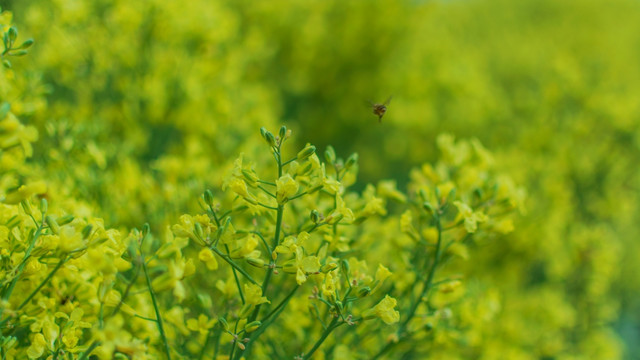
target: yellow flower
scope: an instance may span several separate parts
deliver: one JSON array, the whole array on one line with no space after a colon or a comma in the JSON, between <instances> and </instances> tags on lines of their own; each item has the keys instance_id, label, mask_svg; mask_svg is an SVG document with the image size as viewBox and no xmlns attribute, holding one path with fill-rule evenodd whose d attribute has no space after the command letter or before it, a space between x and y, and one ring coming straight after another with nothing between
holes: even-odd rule
<instances>
[{"instance_id":1,"label":"yellow flower","mask_svg":"<svg viewBox=\"0 0 640 360\"><path fill-rule=\"evenodd\" d=\"M46 342L43 334L39 333L34 336L31 344L27 350L27 356L32 359L39 358L43 355L46 347Z\"/></svg>"},{"instance_id":2,"label":"yellow flower","mask_svg":"<svg viewBox=\"0 0 640 360\"><path fill-rule=\"evenodd\" d=\"M43 181L36 181L25 184L21 186L15 191L7 195L4 202L8 204L16 204L25 199L27 199L36 194L43 194L47 192L47 184Z\"/></svg>"},{"instance_id":3,"label":"yellow flower","mask_svg":"<svg viewBox=\"0 0 640 360\"><path fill-rule=\"evenodd\" d=\"M381 264L379 264L375 276L375 280L381 282L385 280L387 278L392 275L388 268L387 268Z\"/></svg>"},{"instance_id":4,"label":"yellow flower","mask_svg":"<svg viewBox=\"0 0 640 360\"><path fill-rule=\"evenodd\" d=\"M366 311L361 315L365 318L374 317L378 317L382 319L386 324L391 324L395 323L399 321L400 315L398 311L394 309L397 304L396 299L386 295L384 299L371 309Z\"/></svg>"},{"instance_id":5,"label":"yellow flower","mask_svg":"<svg viewBox=\"0 0 640 360\"><path fill-rule=\"evenodd\" d=\"M204 262L209 270L215 270L218 268L218 264L214 254L209 248L203 248L199 253L198 257L200 261Z\"/></svg>"},{"instance_id":6,"label":"yellow flower","mask_svg":"<svg viewBox=\"0 0 640 360\"><path fill-rule=\"evenodd\" d=\"M458 209L459 214L458 216L464 218L464 227L468 233L474 233L477 229L477 225L478 223L487 221L487 216L480 211L474 211L466 204L459 201L455 201L454 204Z\"/></svg>"},{"instance_id":7,"label":"yellow flower","mask_svg":"<svg viewBox=\"0 0 640 360\"><path fill-rule=\"evenodd\" d=\"M238 178L234 178L229 184L229 188L235 193L243 198L247 199L248 198L253 199L253 197L248 191L248 189L246 183L243 179Z\"/></svg>"},{"instance_id":8,"label":"yellow flower","mask_svg":"<svg viewBox=\"0 0 640 360\"><path fill-rule=\"evenodd\" d=\"M61 227L61 231L59 235L59 248L64 252L69 252L80 249L84 247L84 243L82 239L82 234L76 231L73 227L69 226Z\"/></svg>"},{"instance_id":9,"label":"yellow flower","mask_svg":"<svg viewBox=\"0 0 640 360\"><path fill-rule=\"evenodd\" d=\"M287 202L289 198L297 193L299 188L298 183L288 174L283 175L283 176L276 180L276 197L278 204L282 205Z\"/></svg>"},{"instance_id":10,"label":"yellow flower","mask_svg":"<svg viewBox=\"0 0 640 360\"><path fill-rule=\"evenodd\" d=\"M216 317L210 320L209 320L207 316L201 313L196 321L196 319L187 319L187 325L188 329L192 331L198 331L202 334L207 334L210 328L214 326L217 321Z\"/></svg>"},{"instance_id":11,"label":"yellow flower","mask_svg":"<svg viewBox=\"0 0 640 360\"><path fill-rule=\"evenodd\" d=\"M262 289L260 286L253 284L244 284L244 292L246 303L253 305L258 305L264 303L270 303L267 298L262 296Z\"/></svg>"},{"instance_id":12,"label":"yellow flower","mask_svg":"<svg viewBox=\"0 0 640 360\"><path fill-rule=\"evenodd\" d=\"M334 280L333 276L330 272L325 275L325 277L324 281L321 287L322 292L325 297L329 299L335 299L335 293L336 289Z\"/></svg>"}]
</instances>

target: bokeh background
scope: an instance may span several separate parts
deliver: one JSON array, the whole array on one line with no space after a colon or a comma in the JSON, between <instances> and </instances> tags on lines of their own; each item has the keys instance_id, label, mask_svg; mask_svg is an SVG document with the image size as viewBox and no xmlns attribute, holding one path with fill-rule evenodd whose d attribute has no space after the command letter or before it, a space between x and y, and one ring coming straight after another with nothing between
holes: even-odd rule
<instances>
[{"instance_id":1,"label":"bokeh background","mask_svg":"<svg viewBox=\"0 0 640 360\"><path fill-rule=\"evenodd\" d=\"M37 40L29 56L13 63L23 75L21 119L37 128L41 138L33 160L44 164L41 171L69 190L58 197L77 197L98 205L110 226L138 226L142 223L168 224L197 205L193 200L205 186L216 187L239 152L256 152L260 126L275 130L282 123L293 129L300 147L309 141L322 150L330 143L344 156L357 151L360 156L359 186L394 178L402 189L407 183L408 169L436 159L435 138L444 131L460 138L477 137L495 156L496 165L528 190L527 207L507 241L489 245L478 262L482 277L499 291L503 305L486 346L502 350L484 353L485 358L572 359L640 358L640 244L640 2L633 0L523 0L519 1L493 0L251 1L73 0L1 1L1 7L12 11L21 35ZM365 101L380 102L393 95L387 114L379 124Z\"/></svg>"}]
</instances>

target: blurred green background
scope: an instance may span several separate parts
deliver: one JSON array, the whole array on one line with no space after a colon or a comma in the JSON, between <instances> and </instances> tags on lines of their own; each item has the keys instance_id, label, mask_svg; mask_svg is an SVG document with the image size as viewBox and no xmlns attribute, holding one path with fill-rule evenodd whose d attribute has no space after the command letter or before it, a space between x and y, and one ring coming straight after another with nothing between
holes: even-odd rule
<instances>
[{"instance_id":1,"label":"blurred green background","mask_svg":"<svg viewBox=\"0 0 640 360\"><path fill-rule=\"evenodd\" d=\"M503 323L495 325L507 345L538 359L640 358L640 280L639 212L640 169L640 2L633 0L593 1L589 0L327 1L191 1L187 2L99 0L4 1L0 4L11 11L22 33L37 39L32 54L14 65L26 73L25 95L45 100L46 106L23 111L27 120L39 127L42 143L35 159L47 165L48 176L68 185L69 194L98 203L110 223L131 226L144 222L167 223L194 205L191 199L205 187L219 185L226 165L241 152L254 151L260 125L274 130L282 123L293 129L300 146L309 141L323 150L330 143L345 157L352 152L360 153L360 187L390 177L403 188L409 169L436 158L435 136L446 131L460 138L476 137L495 154L496 163L529 193L527 209L507 243L493 245L485 266L495 266L495 283L506 301ZM380 124L365 101L381 102L394 96ZM552 318L537 315L536 311L553 314Z\"/></svg>"}]
</instances>

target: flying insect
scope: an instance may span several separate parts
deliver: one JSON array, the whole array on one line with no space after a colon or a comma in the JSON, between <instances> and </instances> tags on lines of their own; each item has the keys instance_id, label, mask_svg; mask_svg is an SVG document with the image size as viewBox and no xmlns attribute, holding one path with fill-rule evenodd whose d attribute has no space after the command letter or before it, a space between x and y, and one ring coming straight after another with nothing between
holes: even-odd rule
<instances>
[{"instance_id":1,"label":"flying insect","mask_svg":"<svg viewBox=\"0 0 640 360\"><path fill-rule=\"evenodd\" d=\"M379 103L374 103L370 101L369 100L369 104L372 108L373 112L374 115L378 116L379 120L380 123L383 116L384 116L387 111L387 107L389 104L392 98L392 96L390 96L385 102L381 104Z\"/></svg>"}]
</instances>

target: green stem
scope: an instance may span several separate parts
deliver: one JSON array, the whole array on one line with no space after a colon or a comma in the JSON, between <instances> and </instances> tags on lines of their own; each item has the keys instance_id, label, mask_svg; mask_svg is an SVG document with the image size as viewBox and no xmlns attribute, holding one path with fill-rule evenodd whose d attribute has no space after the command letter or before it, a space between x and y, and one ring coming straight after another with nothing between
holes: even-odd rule
<instances>
[{"instance_id":1,"label":"green stem","mask_svg":"<svg viewBox=\"0 0 640 360\"><path fill-rule=\"evenodd\" d=\"M257 202L257 204L265 208L272 210L278 210L278 208L267 205L260 202Z\"/></svg>"},{"instance_id":2,"label":"green stem","mask_svg":"<svg viewBox=\"0 0 640 360\"><path fill-rule=\"evenodd\" d=\"M211 359L216 360L218 355L220 342L220 339L222 335L221 331L217 331L214 348L213 358Z\"/></svg>"},{"instance_id":3,"label":"green stem","mask_svg":"<svg viewBox=\"0 0 640 360\"><path fill-rule=\"evenodd\" d=\"M78 360L87 360L93 350L101 344L97 341L94 341L89 347L86 351L84 351L80 357L79 356Z\"/></svg>"},{"instance_id":4,"label":"green stem","mask_svg":"<svg viewBox=\"0 0 640 360\"><path fill-rule=\"evenodd\" d=\"M239 293L241 300L241 301L243 305L245 304L245 300L243 295L242 288L240 284L238 276L235 268L232 268L232 270L235 280ZM227 253L228 254L229 254L229 250L228 245L225 244L225 249Z\"/></svg>"},{"instance_id":5,"label":"green stem","mask_svg":"<svg viewBox=\"0 0 640 360\"><path fill-rule=\"evenodd\" d=\"M256 285L259 285L246 271L239 266L228 256L219 251L216 247L212 247L211 249L228 263L235 269L242 274L245 278L251 282Z\"/></svg>"},{"instance_id":6,"label":"green stem","mask_svg":"<svg viewBox=\"0 0 640 360\"><path fill-rule=\"evenodd\" d=\"M440 260L441 255L442 235L443 231L439 215L435 216L438 235L434 260L428 274L428 276L424 283L421 293L413 303L405 319L398 328L398 335L403 337L398 342L389 342L371 359L374 360L379 358L390 350L395 346L408 338L408 336L402 336L409 322L415 315L415 313L423 298L427 295L428 291L432 288L435 272Z\"/></svg>"},{"instance_id":7,"label":"green stem","mask_svg":"<svg viewBox=\"0 0 640 360\"><path fill-rule=\"evenodd\" d=\"M275 199L276 197L276 195L272 193L260 185L258 185L258 189L259 188L262 190L268 195Z\"/></svg>"},{"instance_id":8,"label":"green stem","mask_svg":"<svg viewBox=\"0 0 640 360\"><path fill-rule=\"evenodd\" d=\"M285 166L298 159L296 158L298 157L294 158L293 158L283 163L282 162L282 166Z\"/></svg>"},{"instance_id":9,"label":"green stem","mask_svg":"<svg viewBox=\"0 0 640 360\"><path fill-rule=\"evenodd\" d=\"M272 182L260 180L258 180L258 182L264 184L274 186L276 186L276 184Z\"/></svg>"},{"instance_id":10,"label":"green stem","mask_svg":"<svg viewBox=\"0 0 640 360\"><path fill-rule=\"evenodd\" d=\"M39 292L41 288L45 286L46 284L55 274L69 259L69 257L67 257L63 260L59 261L55 268L51 271L48 275L34 291L17 307L17 311L21 309Z\"/></svg>"},{"instance_id":11,"label":"green stem","mask_svg":"<svg viewBox=\"0 0 640 360\"><path fill-rule=\"evenodd\" d=\"M124 303L125 300L128 296L139 274L141 266L136 266L136 269L134 274L132 278L128 283L122 296L121 297L120 301L113 311L110 315L110 316L114 316L120 309Z\"/></svg>"},{"instance_id":12,"label":"green stem","mask_svg":"<svg viewBox=\"0 0 640 360\"><path fill-rule=\"evenodd\" d=\"M299 288L299 284L293 288L293 289L271 312L264 317L261 321L263 324L273 315L281 308L286 305L297 290Z\"/></svg>"},{"instance_id":13,"label":"green stem","mask_svg":"<svg viewBox=\"0 0 640 360\"><path fill-rule=\"evenodd\" d=\"M260 238L264 245L267 252L267 255L270 256L272 251L265 239L260 232L256 231L254 231L250 232L256 235Z\"/></svg>"},{"instance_id":14,"label":"green stem","mask_svg":"<svg viewBox=\"0 0 640 360\"><path fill-rule=\"evenodd\" d=\"M311 357L315 352L322 344L333 330L343 324L344 323L338 323L338 318L334 318L329 325L324 331L321 336L316 342L309 352L303 355L303 360L310 359Z\"/></svg>"},{"instance_id":15,"label":"green stem","mask_svg":"<svg viewBox=\"0 0 640 360\"><path fill-rule=\"evenodd\" d=\"M156 320L161 337L163 341L167 358L169 360L171 359L170 353L170 349L168 343L168 341L164 329L162 320L156 298L155 294L153 290L151 282L147 269L144 257L142 255L140 259L151 297L156 316Z\"/></svg>"},{"instance_id":16,"label":"green stem","mask_svg":"<svg viewBox=\"0 0 640 360\"><path fill-rule=\"evenodd\" d=\"M209 343L212 336L211 335L211 328L207 333L206 337L205 342L198 357L198 360L201 360L203 357L205 353L207 347Z\"/></svg>"},{"instance_id":17,"label":"green stem","mask_svg":"<svg viewBox=\"0 0 640 360\"><path fill-rule=\"evenodd\" d=\"M420 296L416 300L410 309L407 317L401 325L400 328L403 332L409 322L413 317L418 307L422 300L427 294L431 287L432 283L435 273L437 267L441 256L442 234L442 228L439 216L436 216L436 223L438 234L434 260L430 269L427 279L426 279L422 290Z\"/></svg>"},{"instance_id":18,"label":"green stem","mask_svg":"<svg viewBox=\"0 0 640 360\"><path fill-rule=\"evenodd\" d=\"M25 255L23 260L18 267L17 271L12 281L2 297L3 303L7 303L13 291L18 280L24 269L34 247L37 240L41 234L44 226L45 219L45 215L43 212L42 217L42 222L38 227L28 248L25 253ZM0 320L1 318L5 307L0 307Z\"/></svg>"},{"instance_id":19,"label":"green stem","mask_svg":"<svg viewBox=\"0 0 640 360\"><path fill-rule=\"evenodd\" d=\"M255 331L250 335L250 341L247 343L246 348L243 354L246 358L250 358L251 350L252 345L257 339L268 327L272 323L277 319L284 309L296 291L300 286L296 286L288 296L277 306L275 310L269 313L262 321L262 325ZM241 356L236 356L237 359Z\"/></svg>"},{"instance_id":20,"label":"green stem","mask_svg":"<svg viewBox=\"0 0 640 360\"><path fill-rule=\"evenodd\" d=\"M303 196L307 194L307 191L305 191L292 197L288 199L290 201L298 198Z\"/></svg>"}]
</instances>

